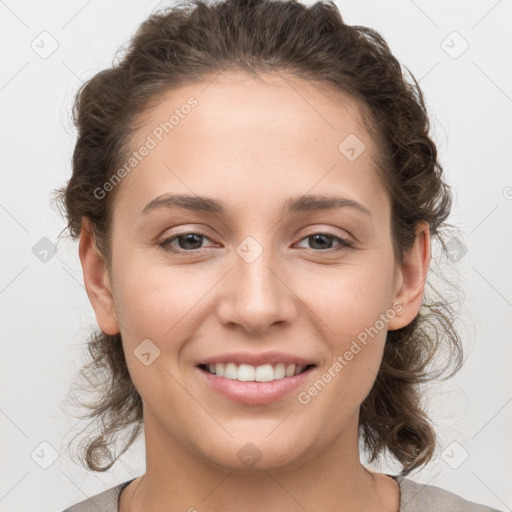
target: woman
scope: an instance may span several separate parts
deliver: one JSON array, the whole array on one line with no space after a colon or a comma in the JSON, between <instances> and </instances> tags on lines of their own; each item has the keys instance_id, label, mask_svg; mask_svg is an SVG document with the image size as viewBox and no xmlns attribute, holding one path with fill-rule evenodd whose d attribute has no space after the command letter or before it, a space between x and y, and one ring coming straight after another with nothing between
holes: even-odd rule
<instances>
[{"instance_id":1,"label":"woman","mask_svg":"<svg viewBox=\"0 0 512 512\"><path fill-rule=\"evenodd\" d=\"M437 437L422 407L419 386L453 366L452 374L460 368L463 353L448 304L427 302L424 295L433 241L440 241L451 204L419 85L405 80L400 66L379 34L370 28L345 25L334 3L317 3L309 7L295 1L228 0L211 4L198 1L165 10L143 22L121 62L89 79L76 96L75 117L79 134L73 158L73 177L60 192L71 235L78 240L85 285L101 331L90 340L91 363L83 370L101 393L89 416L102 420L101 434L89 440L84 453L88 468L102 472L116 462L109 445L118 429L133 428L124 452L144 427L147 472L67 509L129 512L174 510L317 511L491 511L438 487L418 485L405 476L432 459ZM369 471L360 461L359 439L373 461L387 450L404 469L398 476ZM440 366L429 365L441 344L452 356Z\"/></svg>"}]
</instances>

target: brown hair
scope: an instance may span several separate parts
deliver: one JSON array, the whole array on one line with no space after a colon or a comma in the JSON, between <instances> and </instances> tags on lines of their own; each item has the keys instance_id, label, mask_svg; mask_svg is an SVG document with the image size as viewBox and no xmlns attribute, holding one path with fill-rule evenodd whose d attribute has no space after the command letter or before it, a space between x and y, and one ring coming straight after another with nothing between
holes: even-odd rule
<instances>
[{"instance_id":1,"label":"brown hair","mask_svg":"<svg viewBox=\"0 0 512 512\"><path fill-rule=\"evenodd\" d=\"M333 1L320 1L308 7L295 0L224 0L208 4L200 0L189 0L151 15L138 29L121 60L94 76L80 87L75 99L73 115L78 134L73 156L73 173L67 185L55 191L55 198L67 221L66 228L74 240L78 239L84 218L89 218L97 246L102 252L110 269L110 235L112 203L117 186L100 201L93 194L113 175L130 151L130 137L140 125L142 114L167 91L226 70L245 71L250 73L286 71L320 86L327 85L357 101L368 128L378 147L383 181L392 201L392 235L396 258L400 261L413 242L418 221L428 221L432 240L441 242L441 249L447 254L442 232L451 207L451 191L445 183L435 144L429 135L430 127L422 91L416 79L406 80L399 63L380 34L371 28L346 25ZM413 321L404 328L388 332L381 366L373 387L360 407L360 432L371 463L387 450L401 465L403 475L427 463L433 456L437 441L435 432L421 402L421 385L440 376L454 363L452 375L462 366L463 354L459 336L453 325L455 314L449 303L439 295L437 300L427 300L426 289L422 307ZM88 342L90 361L80 371L97 398L86 406L92 411L86 416L102 423L99 433L87 439L83 451L88 469L105 472L128 449L143 427L142 401L130 378L120 336L94 332ZM131 426L131 435L118 456L112 452L114 433ZM433 357L442 346L446 351L442 365L432 366Z\"/></svg>"}]
</instances>

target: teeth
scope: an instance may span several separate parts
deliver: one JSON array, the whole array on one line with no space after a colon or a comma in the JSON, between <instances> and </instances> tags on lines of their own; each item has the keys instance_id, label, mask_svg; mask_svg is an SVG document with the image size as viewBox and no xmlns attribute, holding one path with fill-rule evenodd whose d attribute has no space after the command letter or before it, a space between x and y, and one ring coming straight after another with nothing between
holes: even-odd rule
<instances>
[{"instance_id":1,"label":"teeth","mask_svg":"<svg viewBox=\"0 0 512 512\"><path fill-rule=\"evenodd\" d=\"M256 367L255 376L255 380L259 382L264 382L273 381L274 379L274 370L271 364L268 364Z\"/></svg>"},{"instance_id":2,"label":"teeth","mask_svg":"<svg viewBox=\"0 0 512 512\"><path fill-rule=\"evenodd\" d=\"M215 368L215 372L217 376L224 376L224 364L222 363L216 363Z\"/></svg>"},{"instance_id":3,"label":"teeth","mask_svg":"<svg viewBox=\"0 0 512 512\"><path fill-rule=\"evenodd\" d=\"M238 365L232 361L228 363L223 363L209 364L208 367L209 372L218 376L233 380L246 381L267 382L297 375L305 369L305 366L292 364L286 365L282 363L261 365L256 367L248 364L242 364Z\"/></svg>"},{"instance_id":4,"label":"teeth","mask_svg":"<svg viewBox=\"0 0 512 512\"><path fill-rule=\"evenodd\" d=\"M226 378L233 379L237 379L237 375L238 373L236 364L232 363L227 363L225 366L224 372L223 376Z\"/></svg>"},{"instance_id":5,"label":"teeth","mask_svg":"<svg viewBox=\"0 0 512 512\"><path fill-rule=\"evenodd\" d=\"M284 378L286 375L286 368L284 364L283 363L279 363L275 366L274 371L274 378L275 380Z\"/></svg>"},{"instance_id":6,"label":"teeth","mask_svg":"<svg viewBox=\"0 0 512 512\"><path fill-rule=\"evenodd\" d=\"M237 379L237 380L242 381L254 381L255 379L256 368L253 366L245 364L240 364L238 368Z\"/></svg>"}]
</instances>

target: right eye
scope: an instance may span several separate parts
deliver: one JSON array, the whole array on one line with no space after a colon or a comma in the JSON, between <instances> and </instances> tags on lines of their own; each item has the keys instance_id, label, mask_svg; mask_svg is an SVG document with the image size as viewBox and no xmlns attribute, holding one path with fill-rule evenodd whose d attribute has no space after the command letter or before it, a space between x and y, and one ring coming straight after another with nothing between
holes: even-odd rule
<instances>
[{"instance_id":1,"label":"right eye","mask_svg":"<svg viewBox=\"0 0 512 512\"><path fill-rule=\"evenodd\" d=\"M194 232L188 232L175 235L167 238L158 243L158 245L162 250L171 252L184 254L202 252L201 244L203 240L208 238L205 234ZM172 244L177 243L178 247Z\"/></svg>"}]
</instances>

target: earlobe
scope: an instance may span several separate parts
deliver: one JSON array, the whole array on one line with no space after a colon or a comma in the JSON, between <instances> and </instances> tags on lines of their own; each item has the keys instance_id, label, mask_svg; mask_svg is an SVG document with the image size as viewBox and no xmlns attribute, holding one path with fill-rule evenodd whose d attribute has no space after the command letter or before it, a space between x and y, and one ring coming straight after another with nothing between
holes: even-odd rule
<instances>
[{"instance_id":1,"label":"earlobe","mask_svg":"<svg viewBox=\"0 0 512 512\"><path fill-rule=\"evenodd\" d=\"M399 311L396 315L388 324L388 329L393 330L401 328L409 324L416 316L422 304L425 284L431 257L431 244L429 226L424 220L418 224L416 231L416 235L414 243L410 250L404 255L404 260L398 276L400 285L393 299L393 303L400 303Z\"/></svg>"},{"instance_id":2,"label":"earlobe","mask_svg":"<svg viewBox=\"0 0 512 512\"><path fill-rule=\"evenodd\" d=\"M82 266L84 283L90 301L95 313L96 319L101 330L106 334L113 335L119 333L119 326L113 298L112 288L106 265L106 261L96 246L91 228L89 219L85 217L83 219L79 243L79 255Z\"/></svg>"}]
</instances>

